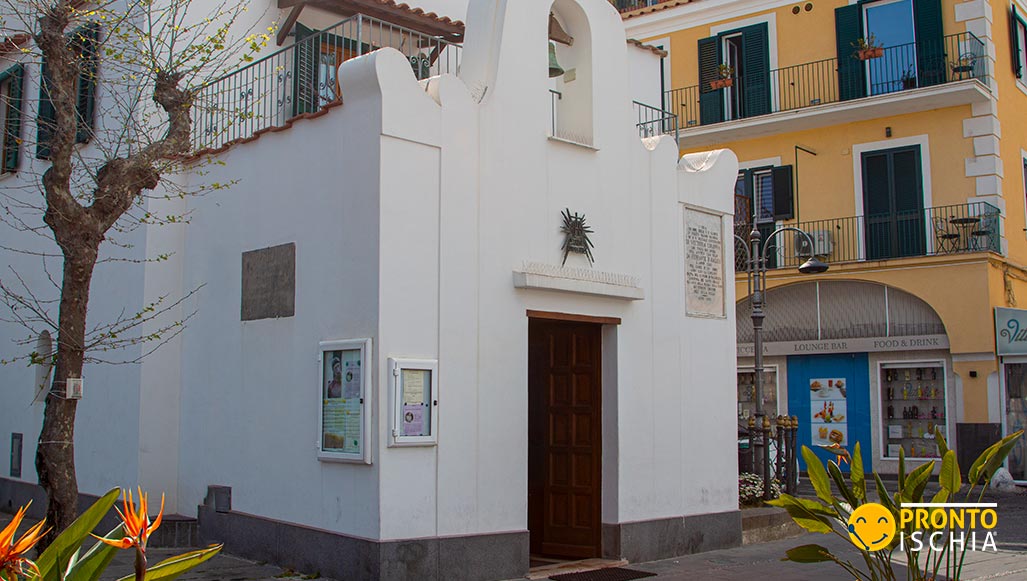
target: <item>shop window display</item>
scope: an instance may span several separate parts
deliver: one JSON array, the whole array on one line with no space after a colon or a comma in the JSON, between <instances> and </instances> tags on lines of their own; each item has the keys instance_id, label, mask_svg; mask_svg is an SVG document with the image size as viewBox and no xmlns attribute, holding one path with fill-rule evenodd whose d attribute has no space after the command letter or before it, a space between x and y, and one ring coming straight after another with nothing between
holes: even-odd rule
<instances>
[{"instance_id":1,"label":"shop window display","mask_svg":"<svg viewBox=\"0 0 1027 581\"><path fill-rule=\"evenodd\" d=\"M947 398L944 366L940 363L882 364L880 383L883 438L883 458L898 458L901 449L906 458L937 458L939 453L934 434L939 433L946 438Z\"/></svg>"},{"instance_id":2,"label":"shop window display","mask_svg":"<svg viewBox=\"0 0 1027 581\"><path fill-rule=\"evenodd\" d=\"M752 368L740 368L737 375L738 403L738 420L746 420L750 417L755 415L756 408L755 389L755 382L756 374ZM777 396L778 386L776 367L765 367L764 372L763 388L764 392L764 413L769 416L776 416L778 412Z\"/></svg>"}]
</instances>

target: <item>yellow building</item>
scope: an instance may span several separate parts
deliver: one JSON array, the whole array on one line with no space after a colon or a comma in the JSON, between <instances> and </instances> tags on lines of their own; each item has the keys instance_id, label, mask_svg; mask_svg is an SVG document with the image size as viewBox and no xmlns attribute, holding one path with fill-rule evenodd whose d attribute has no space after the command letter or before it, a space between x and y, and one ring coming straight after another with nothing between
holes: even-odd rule
<instances>
[{"instance_id":1,"label":"yellow building","mask_svg":"<svg viewBox=\"0 0 1027 581\"><path fill-rule=\"evenodd\" d=\"M1027 260L1027 207L1025 201L1027 158L1027 0L759 0L613 0L624 16L628 36L664 49L664 108L678 117L682 153L724 146L737 152L742 168L736 189L736 233L747 239L754 226L765 238L782 226L797 226L811 235L813 246L790 230L774 236L766 250L769 265L765 341L768 413L799 415L802 443L858 442L879 472L894 472L900 448L906 457L929 458L938 454L931 433L941 430L964 463L985 444L1024 425L1027 386L1027 314ZM739 419L752 413L752 333L746 276L738 274ZM795 268L811 250L832 267L816 277L799 274ZM1016 479L1027 480L1027 444L1012 454L1008 467Z\"/></svg>"}]
</instances>

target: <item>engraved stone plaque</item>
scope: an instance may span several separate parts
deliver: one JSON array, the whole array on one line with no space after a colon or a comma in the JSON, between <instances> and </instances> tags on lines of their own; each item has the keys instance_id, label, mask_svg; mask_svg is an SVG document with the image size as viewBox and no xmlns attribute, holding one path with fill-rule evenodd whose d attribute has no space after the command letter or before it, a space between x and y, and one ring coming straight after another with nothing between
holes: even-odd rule
<instances>
[{"instance_id":1,"label":"engraved stone plaque","mask_svg":"<svg viewBox=\"0 0 1027 581\"><path fill-rule=\"evenodd\" d=\"M714 214L686 208L684 214L686 312L688 316L709 317L725 317L723 250L723 231L722 218Z\"/></svg>"},{"instance_id":2,"label":"engraved stone plaque","mask_svg":"<svg viewBox=\"0 0 1027 581\"><path fill-rule=\"evenodd\" d=\"M243 321L295 316L295 243L283 245L250 251L242 253L242 286L241 317Z\"/></svg>"}]
</instances>

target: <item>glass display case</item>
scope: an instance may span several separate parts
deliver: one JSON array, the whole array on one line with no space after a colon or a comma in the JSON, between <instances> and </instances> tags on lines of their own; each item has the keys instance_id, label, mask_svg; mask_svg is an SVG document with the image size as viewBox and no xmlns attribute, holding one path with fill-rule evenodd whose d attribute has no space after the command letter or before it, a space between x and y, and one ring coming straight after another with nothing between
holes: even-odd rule
<instances>
[{"instance_id":1,"label":"glass display case","mask_svg":"<svg viewBox=\"0 0 1027 581\"><path fill-rule=\"evenodd\" d=\"M934 437L937 431L948 440L946 429L947 407L946 375L944 364L940 362L923 363L885 363L880 366L881 413L883 434L882 457L898 459L900 448L906 458L918 458L937 459L940 453Z\"/></svg>"},{"instance_id":2,"label":"glass display case","mask_svg":"<svg viewBox=\"0 0 1027 581\"><path fill-rule=\"evenodd\" d=\"M738 399L737 410L739 420L746 420L751 416L755 415L756 408L755 397L755 373L753 369L740 367L737 374L737 390ZM769 416L774 416L778 415L777 395L778 389L777 366L766 366L764 370L764 413Z\"/></svg>"}]
</instances>

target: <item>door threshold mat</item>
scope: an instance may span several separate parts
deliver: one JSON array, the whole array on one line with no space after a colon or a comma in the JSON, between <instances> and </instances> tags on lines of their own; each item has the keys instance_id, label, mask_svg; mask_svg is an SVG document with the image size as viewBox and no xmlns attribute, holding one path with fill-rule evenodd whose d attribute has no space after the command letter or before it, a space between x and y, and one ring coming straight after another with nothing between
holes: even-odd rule
<instances>
[{"instance_id":1,"label":"door threshold mat","mask_svg":"<svg viewBox=\"0 0 1027 581\"><path fill-rule=\"evenodd\" d=\"M608 568L582 572L554 575L548 578L554 581L629 581L657 576L655 573L621 568Z\"/></svg>"}]
</instances>

